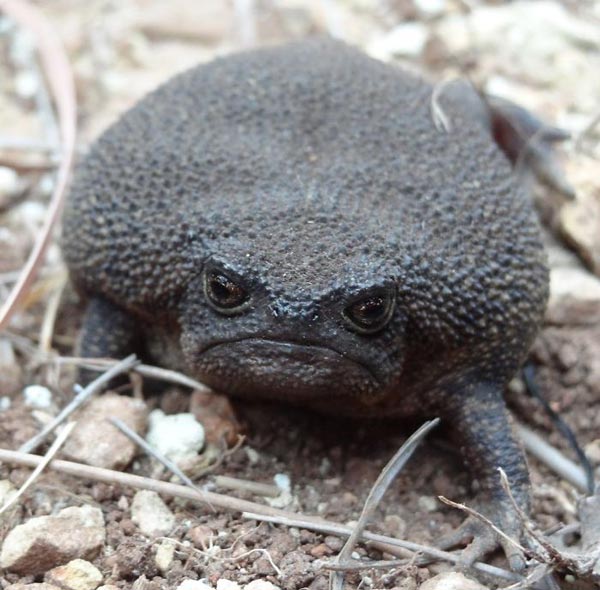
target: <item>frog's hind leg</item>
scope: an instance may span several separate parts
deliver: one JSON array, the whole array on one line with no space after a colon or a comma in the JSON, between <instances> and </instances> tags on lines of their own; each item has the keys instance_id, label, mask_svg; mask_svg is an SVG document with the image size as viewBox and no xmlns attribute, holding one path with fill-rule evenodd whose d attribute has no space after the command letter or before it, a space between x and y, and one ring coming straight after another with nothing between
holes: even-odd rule
<instances>
[{"instance_id":1,"label":"frog's hind leg","mask_svg":"<svg viewBox=\"0 0 600 590\"><path fill-rule=\"evenodd\" d=\"M525 568L524 554L519 548L523 535L521 519L511 500L503 489L498 469L502 468L506 474L515 500L524 512L528 513L530 487L528 471L523 451L514 436L502 395L502 386L477 383L456 391L443 411L443 421L447 426L453 439L459 446L470 471L480 484L480 490L475 502L475 508L515 542L513 543L499 536L486 524L474 517L469 517L458 530L437 543L440 548L446 549L460 545L466 545L459 562L464 566L469 566L501 545L513 570L519 571Z\"/></svg>"}]
</instances>

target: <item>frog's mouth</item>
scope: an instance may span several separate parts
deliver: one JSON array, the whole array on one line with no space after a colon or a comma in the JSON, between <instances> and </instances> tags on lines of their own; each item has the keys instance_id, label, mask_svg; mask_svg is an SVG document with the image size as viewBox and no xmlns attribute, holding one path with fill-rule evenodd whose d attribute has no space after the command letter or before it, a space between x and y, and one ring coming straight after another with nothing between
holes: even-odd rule
<instances>
[{"instance_id":1,"label":"frog's mouth","mask_svg":"<svg viewBox=\"0 0 600 590\"><path fill-rule=\"evenodd\" d=\"M315 400L334 397L352 397L369 398L375 395L380 388L379 380L371 368L362 361L355 359L344 353L327 346L251 337L212 343L195 355L194 367L201 380L213 388L228 394L246 397L258 397L290 401Z\"/></svg>"}]
</instances>

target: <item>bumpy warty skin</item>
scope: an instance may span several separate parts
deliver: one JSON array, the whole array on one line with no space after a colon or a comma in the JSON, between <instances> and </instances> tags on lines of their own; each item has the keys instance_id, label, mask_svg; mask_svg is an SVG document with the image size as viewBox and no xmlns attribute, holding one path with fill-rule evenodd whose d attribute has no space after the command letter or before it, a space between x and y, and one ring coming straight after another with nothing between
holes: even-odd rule
<instances>
[{"instance_id":1,"label":"bumpy warty skin","mask_svg":"<svg viewBox=\"0 0 600 590\"><path fill-rule=\"evenodd\" d=\"M345 398L334 409L406 414L438 407L472 381L505 385L522 360L539 325L547 294L547 272L530 201L516 184L509 163L494 142L485 123L460 101L441 93L440 103L452 126L442 131L432 117L432 85L339 43L321 40L253 51L221 59L179 75L141 101L99 139L79 169L64 218L64 252L74 283L87 297L101 297L129 315L157 360L183 369L224 392L303 400L328 408L335 397ZM349 299L374 285L396 290L396 308L390 324L378 334L365 336L349 330L341 315ZM226 270L251 294L251 306L238 316L222 316L207 305L203 291L203 272L212 267Z\"/></svg>"}]
</instances>

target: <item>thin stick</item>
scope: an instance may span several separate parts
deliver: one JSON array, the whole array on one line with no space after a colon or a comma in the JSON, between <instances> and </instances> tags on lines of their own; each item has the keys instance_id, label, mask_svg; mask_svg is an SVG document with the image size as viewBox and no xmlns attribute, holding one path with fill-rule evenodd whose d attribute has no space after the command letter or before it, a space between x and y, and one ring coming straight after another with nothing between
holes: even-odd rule
<instances>
[{"instance_id":1,"label":"thin stick","mask_svg":"<svg viewBox=\"0 0 600 590\"><path fill-rule=\"evenodd\" d=\"M535 433L521 424L516 424L516 429L527 451L533 455L561 477L570 483L583 493L588 493L588 488L587 479L583 469L563 455L559 450L550 445Z\"/></svg>"},{"instance_id":2,"label":"thin stick","mask_svg":"<svg viewBox=\"0 0 600 590\"><path fill-rule=\"evenodd\" d=\"M428 433L441 422L437 418L423 424L417 431L410 436L383 469L371 489L365 502L360 516L352 532L336 559L338 563L348 560L367 524L386 491L410 458L416 449ZM335 590L342 590L344 581L343 572L332 572L330 579L330 589Z\"/></svg>"},{"instance_id":3,"label":"thin stick","mask_svg":"<svg viewBox=\"0 0 600 590\"><path fill-rule=\"evenodd\" d=\"M153 448L141 437L121 420L110 416L109 421L131 440L144 450L144 452L157 460L173 474L180 478L184 484L201 494L202 492L190 478L173 462ZM209 506L214 513L214 507L209 504Z\"/></svg>"},{"instance_id":4,"label":"thin stick","mask_svg":"<svg viewBox=\"0 0 600 590\"><path fill-rule=\"evenodd\" d=\"M309 519L304 516L278 517L265 516L259 513L251 512L243 512L242 516L248 519L310 530L321 533L339 536L349 536L353 529L344 525L326 521ZM379 542L395 547L425 554L437 560L457 563L461 560L459 555L408 541L364 531L362 535L364 540ZM470 566L474 569L501 579L513 582L524 580L522 576L513 572L481 562L477 562ZM531 586L532 590L546 590L540 586Z\"/></svg>"},{"instance_id":5,"label":"thin stick","mask_svg":"<svg viewBox=\"0 0 600 590\"><path fill-rule=\"evenodd\" d=\"M52 444L44 456L31 474L15 495L10 498L0 510L0 516L13 506L38 477L50 462L68 438L77 422L72 422L65 425Z\"/></svg>"},{"instance_id":6,"label":"thin stick","mask_svg":"<svg viewBox=\"0 0 600 590\"><path fill-rule=\"evenodd\" d=\"M153 479L135 475L63 460L54 460L49 464L49 469L84 479L125 486L137 489L149 490L168 496L182 498L201 503L204 505L208 503L218 508L234 512L251 512L274 517L293 516L292 513L254 502L239 499L225 495L198 489L193 489L183 485ZM43 459L38 456L0 448L0 462L3 462L34 467ZM321 522L318 518L312 517L315 522Z\"/></svg>"},{"instance_id":7,"label":"thin stick","mask_svg":"<svg viewBox=\"0 0 600 590\"><path fill-rule=\"evenodd\" d=\"M27 441L19 448L19 452L24 453L28 453L34 450L46 439L48 435L70 415L91 397L97 393L116 376L131 369L138 362L135 355L130 355L101 375L78 393L68 405L48 424L36 435Z\"/></svg>"},{"instance_id":8,"label":"thin stick","mask_svg":"<svg viewBox=\"0 0 600 590\"><path fill-rule=\"evenodd\" d=\"M180 372L149 365L143 364L137 364L132 370L142 376L178 384L207 393L211 393L212 389L199 381ZM117 361L109 359L74 357L61 357L48 360L51 362L56 362L60 364L76 364L90 370L99 371L103 371L115 365Z\"/></svg>"},{"instance_id":9,"label":"thin stick","mask_svg":"<svg viewBox=\"0 0 600 590\"><path fill-rule=\"evenodd\" d=\"M49 88L58 114L62 144L62 160L58 170L56 182L43 227L16 284L11 291L7 300L0 310L0 330L6 327L12 315L18 308L33 282L51 239L52 230L61 213L72 166L74 161L76 134L76 109L75 86L68 59L56 34L38 9L24 0L0 0L0 10L16 21L23 27L31 31L36 40L38 52Z\"/></svg>"},{"instance_id":10,"label":"thin stick","mask_svg":"<svg viewBox=\"0 0 600 590\"><path fill-rule=\"evenodd\" d=\"M226 476L216 476L214 479L214 483L217 487L239 491L248 492L259 496L268 497L277 497L281 495L281 491L276 485L252 481Z\"/></svg>"},{"instance_id":11,"label":"thin stick","mask_svg":"<svg viewBox=\"0 0 600 590\"><path fill-rule=\"evenodd\" d=\"M322 533L346 537L353 533L351 528L337 523L326 521L320 518L297 514L256 503L202 490L196 491L182 485L160 481L144 477L63 460L53 460L48 467L52 470L83 479L153 491L166 496L177 497L204 504L208 502L221 509L241 513L244 518L306 529ZM457 563L460 556L427 546L364 531L362 535L364 539L427 554L437 559ZM0 462L35 467L44 459L38 456L0 448ZM523 577L512 572L483 563L476 562L473 568L504 580L521 581ZM542 588L532 586L533 590L545 590Z\"/></svg>"},{"instance_id":12,"label":"thin stick","mask_svg":"<svg viewBox=\"0 0 600 590\"><path fill-rule=\"evenodd\" d=\"M61 279L60 283L55 290L50 296L47 303L40 331L39 344L39 348L42 353L48 353L51 348L53 334L57 315L64 288L67 282L67 277L65 273Z\"/></svg>"}]
</instances>

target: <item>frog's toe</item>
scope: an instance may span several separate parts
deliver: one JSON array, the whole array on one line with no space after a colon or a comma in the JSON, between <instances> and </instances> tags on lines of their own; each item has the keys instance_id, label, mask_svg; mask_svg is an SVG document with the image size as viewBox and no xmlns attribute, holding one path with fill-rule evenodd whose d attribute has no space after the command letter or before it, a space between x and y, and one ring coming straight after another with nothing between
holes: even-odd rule
<instances>
[{"instance_id":1,"label":"frog's toe","mask_svg":"<svg viewBox=\"0 0 600 590\"><path fill-rule=\"evenodd\" d=\"M443 537L437 544L438 549L446 550L464 546L457 565L462 569L469 569L475 562L483 560L486 556L499 548L503 549L512 571L523 572L526 567L525 556L519 544L521 536L521 529L516 519L509 519L503 518L503 526L499 527L507 536L514 539L514 543L499 535L483 522L473 517L469 517L454 531Z\"/></svg>"}]
</instances>

